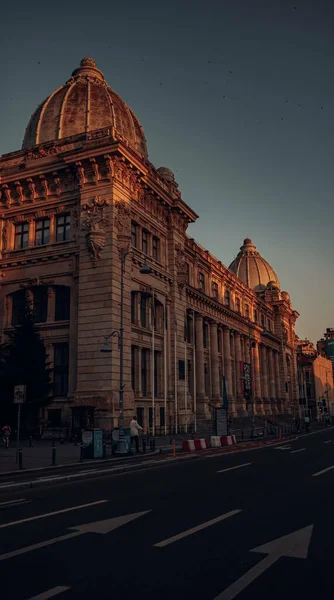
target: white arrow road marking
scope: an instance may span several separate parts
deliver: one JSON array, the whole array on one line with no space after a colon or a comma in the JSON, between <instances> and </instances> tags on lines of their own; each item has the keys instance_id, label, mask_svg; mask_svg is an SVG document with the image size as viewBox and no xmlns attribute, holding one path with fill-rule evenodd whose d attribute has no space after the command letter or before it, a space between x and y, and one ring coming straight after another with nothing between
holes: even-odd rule
<instances>
[{"instance_id":1,"label":"white arrow road marking","mask_svg":"<svg viewBox=\"0 0 334 600\"><path fill-rule=\"evenodd\" d=\"M327 472L333 469L334 469L334 465L331 466L320 471L313 474L312 476L315 477Z\"/></svg>"},{"instance_id":2,"label":"white arrow road marking","mask_svg":"<svg viewBox=\"0 0 334 600\"><path fill-rule=\"evenodd\" d=\"M294 450L289 453L291 454L298 453L306 450L306 448L302 448L300 449Z\"/></svg>"},{"instance_id":3,"label":"white arrow road marking","mask_svg":"<svg viewBox=\"0 0 334 600\"><path fill-rule=\"evenodd\" d=\"M217 523L235 515L241 512L241 509L236 509L222 515L204 523L200 525L194 527L181 533L153 545L156 547L164 547L199 531Z\"/></svg>"},{"instance_id":4,"label":"white arrow road marking","mask_svg":"<svg viewBox=\"0 0 334 600\"><path fill-rule=\"evenodd\" d=\"M90 503L67 508L52 512L39 515L3 524L0 525L0 529L36 520L60 514L93 506L108 502L108 500L103 500Z\"/></svg>"},{"instance_id":5,"label":"white arrow road marking","mask_svg":"<svg viewBox=\"0 0 334 600\"><path fill-rule=\"evenodd\" d=\"M309 526L277 539L256 548L250 551L269 555L261 561L247 572L229 587L215 598L215 600L232 600L255 580L279 559L283 556L303 559L307 558L309 546L311 540L313 529L313 525Z\"/></svg>"},{"instance_id":6,"label":"white arrow road marking","mask_svg":"<svg viewBox=\"0 0 334 600\"><path fill-rule=\"evenodd\" d=\"M232 467L217 471L217 473L222 473L233 470L241 468L247 466L251 465L252 463L248 462L250 463L246 463Z\"/></svg>"},{"instance_id":7,"label":"white arrow road marking","mask_svg":"<svg viewBox=\"0 0 334 600\"><path fill-rule=\"evenodd\" d=\"M57 586L36 596L30 598L29 600L48 600L48 599L53 597L70 589L72 589L70 587L66 586Z\"/></svg>"},{"instance_id":8,"label":"white arrow road marking","mask_svg":"<svg viewBox=\"0 0 334 600\"><path fill-rule=\"evenodd\" d=\"M274 450L282 451L291 449L291 446L281 446L279 447L275 447Z\"/></svg>"},{"instance_id":9,"label":"white arrow road marking","mask_svg":"<svg viewBox=\"0 0 334 600\"><path fill-rule=\"evenodd\" d=\"M0 555L0 561L5 560L20 555L55 544L59 542L74 538L87 533L91 533L106 534L128 523L149 512L150 511L145 511L107 519L102 521L94 522L74 527L68 529L75 532L71 533L39 543L29 546L4 554Z\"/></svg>"}]
</instances>

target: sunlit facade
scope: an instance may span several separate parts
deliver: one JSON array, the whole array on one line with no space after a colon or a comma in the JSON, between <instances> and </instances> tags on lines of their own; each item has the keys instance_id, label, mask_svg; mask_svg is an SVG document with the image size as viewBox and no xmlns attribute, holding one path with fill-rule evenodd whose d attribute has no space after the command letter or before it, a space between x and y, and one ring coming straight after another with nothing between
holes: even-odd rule
<instances>
[{"instance_id":1,"label":"sunlit facade","mask_svg":"<svg viewBox=\"0 0 334 600\"><path fill-rule=\"evenodd\" d=\"M214 407L221 404L225 384L231 416L244 416L250 413L252 402L257 415L293 412L298 409L298 389L294 327L298 314L292 307L289 294L281 291L278 277L249 239L245 240L235 261L227 268L186 233L187 229L198 217L184 201L172 172L164 167L156 168L149 162L144 132L137 118L121 98L111 90L92 59L86 58L65 85L59 88L38 107L28 125L22 149L0 157L1 208L0 331L3 342L12 327L20 322L25 296L29 296L34 308L35 318L53 368L53 398L42 418L52 426L79 427L89 421L106 429L117 426L119 410L119 352L117 335L110 338L112 354L100 353L105 337L120 329L120 248L128 250L124 275L124 395L126 420L135 413L145 429L155 423L157 433L168 425L179 427L210 420ZM145 263L153 270L149 276L139 273Z\"/></svg>"}]
</instances>

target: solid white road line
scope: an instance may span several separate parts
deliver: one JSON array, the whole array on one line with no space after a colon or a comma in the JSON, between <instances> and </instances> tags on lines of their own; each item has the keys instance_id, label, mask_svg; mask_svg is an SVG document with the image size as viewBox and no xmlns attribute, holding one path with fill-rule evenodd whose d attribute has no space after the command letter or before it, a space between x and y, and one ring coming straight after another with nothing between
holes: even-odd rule
<instances>
[{"instance_id":1,"label":"solid white road line","mask_svg":"<svg viewBox=\"0 0 334 600\"><path fill-rule=\"evenodd\" d=\"M0 507L5 506L13 505L18 504L26 503L28 502L27 500L22 498L23 499L19 499L10 501L2 502L0 503Z\"/></svg>"},{"instance_id":2,"label":"solid white road line","mask_svg":"<svg viewBox=\"0 0 334 600\"><path fill-rule=\"evenodd\" d=\"M46 600L66 591L72 588L65 586L57 586L36 596L30 598L29 600Z\"/></svg>"},{"instance_id":3,"label":"solid white road line","mask_svg":"<svg viewBox=\"0 0 334 600\"><path fill-rule=\"evenodd\" d=\"M232 467L217 471L217 473L221 473L237 469L247 466L251 465L252 463L248 462L250 463L246 463Z\"/></svg>"},{"instance_id":4,"label":"solid white road line","mask_svg":"<svg viewBox=\"0 0 334 600\"><path fill-rule=\"evenodd\" d=\"M201 530L206 528L219 522L227 519L241 512L241 509L236 509L222 515L211 520L194 527L181 533L171 537L156 544L153 545L156 547L164 547L191 535Z\"/></svg>"},{"instance_id":5,"label":"solid white road line","mask_svg":"<svg viewBox=\"0 0 334 600\"><path fill-rule=\"evenodd\" d=\"M0 529L9 527L11 526L33 521L68 512L72 511L86 508L104 503L108 502L108 500L103 500L90 503L67 508L61 510L34 516L24 519L3 524L0 525Z\"/></svg>"},{"instance_id":6,"label":"solid white road line","mask_svg":"<svg viewBox=\"0 0 334 600\"><path fill-rule=\"evenodd\" d=\"M299 452L307 450L305 449L307 448L302 448L300 449L294 450L289 453L292 454L297 453Z\"/></svg>"},{"instance_id":7,"label":"solid white road line","mask_svg":"<svg viewBox=\"0 0 334 600\"><path fill-rule=\"evenodd\" d=\"M327 444L332 442L332 440L328 440L323 442L325 443L323 444Z\"/></svg>"},{"instance_id":8,"label":"solid white road line","mask_svg":"<svg viewBox=\"0 0 334 600\"><path fill-rule=\"evenodd\" d=\"M313 474L312 476L315 477L327 472L333 469L334 469L334 465L333 465L329 467Z\"/></svg>"}]
</instances>

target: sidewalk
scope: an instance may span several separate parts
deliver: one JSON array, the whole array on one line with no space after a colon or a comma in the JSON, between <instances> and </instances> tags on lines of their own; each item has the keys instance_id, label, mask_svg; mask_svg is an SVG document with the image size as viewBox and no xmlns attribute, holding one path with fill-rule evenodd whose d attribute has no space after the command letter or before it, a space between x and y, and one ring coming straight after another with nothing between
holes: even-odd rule
<instances>
[{"instance_id":1,"label":"sidewalk","mask_svg":"<svg viewBox=\"0 0 334 600\"><path fill-rule=\"evenodd\" d=\"M32 447L29 447L29 443L27 439L26 441L19 442L23 452L23 465L24 469L31 469L49 467L52 462L52 441L35 441ZM56 464L67 464L79 462L80 458L80 446L74 446L73 444L66 442L62 445L56 441ZM15 471L18 467L16 463L16 449L15 440L12 439L8 449L0 447L0 474L8 472Z\"/></svg>"}]
</instances>

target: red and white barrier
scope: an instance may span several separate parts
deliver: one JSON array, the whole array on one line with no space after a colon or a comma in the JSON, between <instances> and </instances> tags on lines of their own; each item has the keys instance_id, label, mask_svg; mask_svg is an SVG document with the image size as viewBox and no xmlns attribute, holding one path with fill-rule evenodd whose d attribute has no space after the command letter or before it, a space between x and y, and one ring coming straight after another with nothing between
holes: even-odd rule
<instances>
[{"instance_id":1,"label":"red and white barrier","mask_svg":"<svg viewBox=\"0 0 334 600\"><path fill-rule=\"evenodd\" d=\"M206 439L202 438L203 439L187 440L183 441L183 451L185 452L189 452L197 450L207 449L208 447L208 443Z\"/></svg>"},{"instance_id":2,"label":"red and white barrier","mask_svg":"<svg viewBox=\"0 0 334 600\"><path fill-rule=\"evenodd\" d=\"M222 446L226 446L235 445L236 443L236 439L235 435L231 435L229 436L221 436L221 444Z\"/></svg>"},{"instance_id":3,"label":"red and white barrier","mask_svg":"<svg viewBox=\"0 0 334 600\"><path fill-rule=\"evenodd\" d=\"M220 436L211 436L210 441L210 443L211 447L215 448L216 447L222 447L221 440Z\"/></svg>"},{"instance_id":4,"label":"red and white barrier","mask_svg":"<svg viewBox=\"0 0 334 600\"><path fill-rule=\"evenodd\" d=\"M183 442L183 448L182 448L184 452L190 452L195 450L195 445L194 440L186 440L184 441Z\"/></svg>"}]
</instances>

